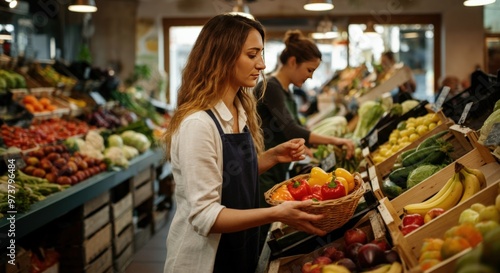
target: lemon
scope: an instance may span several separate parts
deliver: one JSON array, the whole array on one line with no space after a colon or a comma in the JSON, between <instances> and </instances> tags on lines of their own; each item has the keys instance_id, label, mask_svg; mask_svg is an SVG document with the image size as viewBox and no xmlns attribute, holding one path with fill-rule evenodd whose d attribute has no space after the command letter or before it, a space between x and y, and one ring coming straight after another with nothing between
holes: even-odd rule
<instances>
[{"instance_id":1,"label":"lemon","mask_svg":"<svg viewBox=\"0 0 500 273\"><path fill-rule=\"evenodd\" d=\"M416 133L421 136L425 134L429 131L429 128L425 125L419 125L416 129Z\"/></svg>"},{"instance_id":2,"label":"lemon","mask_svg":"<svg viewBox=\"0 0 500 273\"><path fill-rule=\"evenodd\" d=\"M407 134L408 136L416 132L416 128L414 127L410 127L406 129L406 130L408 134Z\"/></svg>"},{"instance_id":3,"label":"lemon","mask_svg":"<svg viewBox=\"0 0 500 273\"><path fill-rule=\"evenodd\" d=\"M408 137L408 139L411 143L412 142L416 140L420 137L418 134L414 133L412 134Z\"/></svg>"},{"instance_id":4,"label":"lemon","mask_svg":"<svg viewBox=\"0 0 500 273\"><path fill-rule=\"evenodd\" d=\"M408 122L407 121L406 128L415 127L416 127L415 124L415 122L410 122L412 123Z\"/></svg>"},{"instance_id":5,"label":"lemon","mask_svg":"<svg viewBox=\"0 0 500 273\"><path fill-rule=\"evenodd\" d=\"M408 118L406 122L407 124L410 123L415 123L416 119L413 117L409 117L411 118Z\"/></svg>"},{"instance_id":6,"label":"lemon","mask_svg":"<svg viewBox=\"0 0 500 273\"><path fill-rule=\"evenodd\" d=\"M400 131L399 136L400 137L405 137L411 134L410 133L407 129L404 130Z\"/></svg>"},{"instance_id":7,"label":"lemon","mask_svg":"<svg viewBox=\"0 0 500 273\"><path fill-rule=\"evenodd\" d=\"M428 129L429 131L435 129L433 128L437 127L437 124L435 122L431 122L430 124L429 122Z\"/></svg>"},{"instance_id":8,"label":"lemon","mask_svg":"<svg viewBox=\"0 0 500 273\"><path fill-rule=\"evenodd\" d=\"M398 143L399 144L400 144L404 143L409 142L409 137L407 136L406 136L399 138Z\"/></svg>"}]
</instances>

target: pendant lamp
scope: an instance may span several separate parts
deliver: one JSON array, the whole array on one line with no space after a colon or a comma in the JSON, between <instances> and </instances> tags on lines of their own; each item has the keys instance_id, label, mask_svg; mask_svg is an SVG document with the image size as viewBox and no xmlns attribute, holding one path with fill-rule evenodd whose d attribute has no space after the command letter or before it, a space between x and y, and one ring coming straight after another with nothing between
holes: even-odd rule
<instances>
[{"instance_id":1,"label":"pendant lamp","mask_svg":"<svg viewBox=\"0 0 500 273\"><path fill-rule=\"evenodd\" d=\"M243 16L251 19L254 20L255 18L250 14L248 6L243 3L243 0L237 0L237 3L233 8L232 12L229 13L234 14L235 14Z\"/></svg>"},{"instance_id":2,"label":"pendant lamp","mask_svg":"<svg viewBox=\"0 0 500 273\"><path fill-rule=\"evenodd\" d=\"M333 3L332 5L332 0L309 0L307 4L304 5L304 9L310 11L321 11L332 10L334 7Z\"/></svg>"},{"instance_id":3,"label":"pendant lamp","mask_svg":"<svg viewBox=\"0 0 500 273\"><path fill-rule=\"evenodd\" d=\"M67 8L71 11L76 12L88 13L91 12L96 12L97 10L97 8L94 0L74 0L70 6Z\"/></svg>"},{"instance_id":4,"label":"pendant lamp","mask_svg":"<svg viewBox=\"0 0 500 273\"><path fill-rule=\"evenodd\" d=\"M467 0L463 2L464 6L482 6L491 4L496 2L496 0Z\"/></svg>"}]
</instances>

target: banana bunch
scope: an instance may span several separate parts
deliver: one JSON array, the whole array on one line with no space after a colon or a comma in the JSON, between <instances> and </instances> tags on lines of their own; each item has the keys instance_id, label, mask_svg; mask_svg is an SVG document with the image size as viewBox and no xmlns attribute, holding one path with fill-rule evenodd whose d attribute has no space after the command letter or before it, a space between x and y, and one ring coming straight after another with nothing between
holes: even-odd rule
<instances>
[{"instance_id":1,"label":"banana bunch","mask_svg":"<svg viewBox=\"0 0 500 273\"><path fill-rule=\"evenodd\" d=\"M365 273L401 273L403 272L403 268L401 263L397 261L395 261L391 263L393 264L385 264L381 265L376 268L369 271L362 271Z\"/></svg>"},{"instance_id":2,"label":"banana bunch","mask_svg":"<svg viewBox=\"0 0 500 273\"><path fill-rule=\"evenodd\" d=\"M424 216L430 210L434 208L441 208L446 211L452 208L456 205L466 200L478 192L486 186L486 180L484 174L478 169L469 168L457 162L455 164L455 173L436 194L424 202L406 205L403 209L405 214L412 214L416 213Z\"/></svg>"}]
</instances>

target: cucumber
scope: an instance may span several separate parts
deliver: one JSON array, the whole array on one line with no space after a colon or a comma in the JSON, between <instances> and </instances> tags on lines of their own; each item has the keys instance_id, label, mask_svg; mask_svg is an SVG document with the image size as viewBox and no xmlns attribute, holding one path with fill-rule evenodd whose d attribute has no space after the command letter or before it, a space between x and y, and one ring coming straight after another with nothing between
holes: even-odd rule
<instances>
[{"instance_id":1,"label":"cucumber","mask_svg":"<svg viewBox=\"0 0 500 273\"><path fill-rule=\"evenodd\" d=\"M404 167L422 163L425 163L421 162L431 154L442 150L440 146L430 146L432 147L427 147L420 150L418 150L412 153L402 160L402 164Z\"/></svg>"},{"instance_id":2,"label":"cucumber","mask_svg":"<svg viewBox=\"0 0 500 273\"><path fill-rule=\"evenodd\" d=\"M414 148L404 151L400 154L401 158L401 160L405 158L417 150L417 148Z\"/></svg>"},{"instance_id":3,"label":"cucumber","mask_svg":"<svg viewBox=\"0 0 500 273\"><path fill-rule=\"evenodd\" d=\"M396 197L402 193L404 191L402 187L399 186L395 183L389 179L387 179L383 181L382 185L382 189L381 189L385 196L389 198L390 199L392 199Z\"/></svg>"},{"instance_id":4,"label":"cucumber","mask_svg":"<svg viewBox=\"0 0 500 273\"><path fill-rule=\"evenodd\" d=\"M439 145L438 139L448 133L448 130L444 130L444 131L439 132L427 138L423 141L417 146L417 150L419 150L423 149L427 147Z\"/></svg>"},{"instance_id":5,"label":"cucumber","mask_svg":"<svg viewBox=\"0 0 500 273\"><path fill-rule=\"evenodd\" d=\"M414 170L414 169L419 166L415 165L404 167L403 167L396 169L389 174L388 178L397 185L404 189L406 188L406 183L408 175L409 177L410 172Z\"/></svg>"}]
</instances>

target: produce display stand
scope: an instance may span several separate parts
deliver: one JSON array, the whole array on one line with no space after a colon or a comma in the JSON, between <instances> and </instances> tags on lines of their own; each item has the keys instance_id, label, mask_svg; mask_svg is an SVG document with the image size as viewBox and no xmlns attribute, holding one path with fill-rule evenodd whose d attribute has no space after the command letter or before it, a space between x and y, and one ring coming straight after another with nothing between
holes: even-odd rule
<instances>
[{"instance_id":1,"label":"produce display stand","mask_svg":"<svg viewBox=\"0 0 500 273\"><path fill-rule=\"evenodd\" d=\"M422 272L417 266L419 254L425 238L443 238L445 232L454 226L458 224L458 220L461 212L468 208L475 203L481 203L485 205L491 205L495 203L495 198L500 192L500 177L496 175L497 179L493 182L488 181L487 187L483 189L467 200L459 204L431 221L405 236L401 232L398 227L401 222L398 213L396 212L387 198L380 201L379 211L391 235L393 243L398 246L397 248L398 252L411 272ZM471 249L467 249L439 263L425 272L440 273L444 273L453 272L455 264L458 258L459 258Z\"/></svg>"},{"instance_id":2,"label":"produce display stand","mask_svg":"<svg viewBox=\"0 0 500 273\"><path fill-rule=\"evenodd\" d=\"M147 151L132 160L130 166L126 169L118 171L111 171L100 173L80 183L68 188L63 191L50 195L43 200L33 204L28 212L15 215L15 233L16 239L20 239L26 235L42 227L48 223L93 199L115 187L127 181L141 171L148 168L152 167L156 168L163 164L163 152L159 149ZM6 216L0 219L0 234L7 234L11 225ZM0 240L0 247L4 248L8 245L8 240Z\"/></svg>"}]
</instances>

